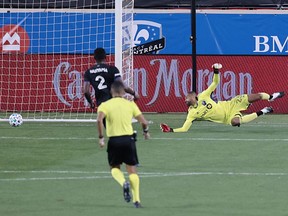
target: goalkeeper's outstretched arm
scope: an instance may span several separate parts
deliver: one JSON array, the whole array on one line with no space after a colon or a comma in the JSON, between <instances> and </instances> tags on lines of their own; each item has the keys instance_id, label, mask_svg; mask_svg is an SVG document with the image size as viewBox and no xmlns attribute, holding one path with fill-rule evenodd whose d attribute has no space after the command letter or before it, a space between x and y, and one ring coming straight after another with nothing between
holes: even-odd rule
<instances>
[{"instance_id":1,"label":"goalkeeper's outstretched arm","mask_svg":"<svg viewBox=\"0 0 288 216\"><path fill-rule=\"evenodd\" d=\"M190 120L186 120L183 125L182 127L174 129L170 127L166 124L162 123L161 125L160 123L160 127L162 131L163 132L187 132L191 126L192 125L192 121L189 119Z\"/></svg>"},{"instance_id":2,"label":"goalkeeper's outstretched arm","mask_svg":"<svg viewBox=\"0 0 288 216\"><path fill-rule=\"evenodd\" d=\"M173 129L173 132L187 132L191 126L192 125L192 121L190 120L186 120L183 125L183 126L179 128Z\"/></svg>"},{"instance_id":3,"label":"goalkeeper's outstretched arm","mask_svg":"<svg viewBox=\"0 0 288 216\"><path fill-rule=\"evenodd\" d=\"M220 79L219 78L219 71L222 67L223 66L219 63L216 63L212 65L213 70L214 74L212 83L210 85L206 90L201 93L203 95L205 94L209 96L217 87L219 83Z\"/></svg>"}]
</instances>

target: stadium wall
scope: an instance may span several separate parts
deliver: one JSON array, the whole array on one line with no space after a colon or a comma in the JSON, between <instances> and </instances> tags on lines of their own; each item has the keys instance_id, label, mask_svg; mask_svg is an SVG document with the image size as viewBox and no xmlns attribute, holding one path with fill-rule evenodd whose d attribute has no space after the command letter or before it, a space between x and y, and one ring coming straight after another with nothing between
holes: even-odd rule
<instances>
[{"instance_id":1,"label":"stadium wall","mask_svg":"<svg viewBox=\"0 0 288 216\"><path fill-rule=\"evenodd\" d=\"M19 13L0 13L0 37L3 41L0 45L1 59L2 64L0 77L1 83L1 97L0 110L37 110L41 111L50 110L78 110L80 106L86 109L81 90L83 72L94 62L90 54L98 44L93 39L93 30L84 37L76 37L78 32L84 29L85 20L92 18L82 13L65 13L61 22L53 23L55 16L60 17L62 12L38 12L32 13L21 12ZM198 92L204 90L212 81L211 65L216 62L222 63L223 67L220 84L216 91L215 97L219 100L227 100L238 94L265 91L270 93L281 90L288 92L287 80L288 26L287 20L288 16L285 12L266 11L258 12L226 12L200 11L197 16L197 32L198 66L197 70ZM143 44L151 42L165 37L165 43L162 48L147 55L134 55L134 89L140 94L139 107L146 112L186 112L184 97L191 88L192 73L191 46L189 39L190 33L190 16L189 11L165 11L160 12L139 12L135 14L135 31L134 44L139 47ZM288 101L287 97L273 104L276 113L288 113ZM19 44L5 40L6 33L10 34L10 40L16 32L20 39ZM253 104L250 110L256 110L268 104L264 102ZM64 35L70 35L75 42L70 45L67 40L60 37ZM87 55L87 61L79 60L77 52ZM12 44L20 47L18 51L9 50ZM71 20L81 20L80 24L75 25Z\"/></svg>"},{"instance_id":2,"label":"stadium wall","mask_svg":"<svg viewBox=\"0 0 288 216\"><path fill-rule=\"evenodd\" d=\"M82 94L82 85L83 73L86 69L86 63L89 64L94 61L92 56L87 56L86 62L76 56L68 55L39 55L31 54L29 55L4 55L4 67L9 67L9 77L1 72L1 101L0 106L1 110L34 110L43 111L64 110L71 111L71 109L77 111L81 107L85 108L84 98ZM287 56L198 56L197 84L197 91L202 92L211 83L213 74L210 66L215 62L220 62L224 65L221 75L221 80L215 94L215 99L220 100L228 100L239 94L258 92L272 92L280 90L287 90L287 82L288 78L287 67ZM134 57L134 88L142 98L137 102L142 110L146 112L185 112L187 108L184 102L185 95L192 90L192 79L191 56L187 55L145 55ZM273 103L274 108L276 113L288 113L287 97ZM267 102L259 102L250 107L250 111L254 110L258 110L264 106L267 106Z\"/></svg>"}]
</instances>

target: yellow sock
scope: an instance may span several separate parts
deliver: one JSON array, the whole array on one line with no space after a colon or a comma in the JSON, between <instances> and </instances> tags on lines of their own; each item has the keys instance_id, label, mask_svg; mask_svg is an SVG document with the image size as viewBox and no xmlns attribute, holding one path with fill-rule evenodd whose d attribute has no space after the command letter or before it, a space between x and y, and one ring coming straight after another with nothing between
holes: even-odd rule
<instances>
[{"instance_id":1,"label":"yellow sock","mask_svg":"<svg viewBox=\"0 0 288 216\"><path fill-rule=\"evenodd\" d=\"M241 125L243 123L247 123L257 118L258 117L256 113L251 113L253 114L246 115L240 118Z\"/></svg>"},{"instance_id":2,"label":"yellow sock","mask_svg":"<svg viewBox=\"0 0 288 216\"><path fill-rule=\"evenodd\" d=\"M112 176L121 186L122 187L125 181L125 179L124 175L120 169L116 168L112 168L111 171Z\"/></svg>"},{"instance_id":3,"label":"yellow sock","mask_svg":"<svg viewBox=\"0 0 288 216\"><path fill-rule=\"evenodd\" d=\"M259 93L261 96L262 100L269 100L270 99L270 95L266 93L262 92L264 93Z\"/></svg>"},{"instance_id":4,"label":"yellow sock","mask_svg":"<svg viewBox=\"0 0 288 216\"><path fill-rule=\"evenodd\" d=\"M138 202L136 201L140 202L140 194L139 187L140 183L139 176L136 174L130 174L129 177L130 183L131 185L131 189L133 198L133 202Z\"/></svg>"}]
</instances>

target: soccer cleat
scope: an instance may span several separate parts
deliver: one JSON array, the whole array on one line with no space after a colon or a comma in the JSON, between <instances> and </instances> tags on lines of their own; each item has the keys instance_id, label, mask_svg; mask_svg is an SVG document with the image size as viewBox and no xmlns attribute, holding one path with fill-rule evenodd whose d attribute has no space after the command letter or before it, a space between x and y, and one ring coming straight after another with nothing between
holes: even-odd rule
<instances>
[{"instance_id":1,"label":"soccer cleat","mask_svg":"<svg viewBox=\"0 0 288 216\"><path fill-rule=\"evenodd\" d=\"M268 113L269 113L273 112L273 108L271 107L266 107L262 109L261 110L263 114L264 115Z\"/></svg>"},{"instance_id":2,"label":"soccer cleat","mask_svg":"<svg viewBox=\"0 0 288 216\"><path fill-rule=\"evenodd\" d=\"M136 201L134 204L135 208L142 208L142 206L140 202Z\"/></svg>"},{"instance_id":3,"label":"soccer cleat","mask_svg":"<svg viewBox=\"0 0 288 216\"><path fill-rule=\"evenodd\" d=\"M270 101L268 102L271 102L278 98L282 98L285 94L283 91L281 92L276 92L272 94L272 98L268 100Z\"/></svg>"},{"instance_id":4,"label":"soccer cleat","mask_svg":"<svg viewBox=\"0 0 288 216\"><path fill-rule=\"evenodd\" d=\"M127 181L126 180L123 186L123 193L124 199L126 202L130 202L131 198L130 191L130 183Z\"/></svg>"}]
</instances>

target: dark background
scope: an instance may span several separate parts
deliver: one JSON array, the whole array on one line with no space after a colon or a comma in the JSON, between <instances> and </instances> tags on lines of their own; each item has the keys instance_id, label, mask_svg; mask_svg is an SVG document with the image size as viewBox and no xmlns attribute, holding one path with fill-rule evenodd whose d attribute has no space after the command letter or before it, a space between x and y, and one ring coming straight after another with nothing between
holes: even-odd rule
<instances>
[{"instance_id":1,"label":"dark background","mask_svg":"<svg viewBox=\"0 0 288 216\"><path fill-rule=\"evenodd\" d=\"M35 3L35 0L1 0L0 5L1 8L74 8L78 9L91 8L113 8L115 0L41 0L41 3ZM198 9L213 8L227 9L240 8L255 9L260 8L283 9L288 9L288 0L196 0L196 6ZM167 8L171 9L176 8L190 8L191 2L193 0L161 0L157 1L153 0L135 0L135 8L143 8L158 9L162 8L163 9ZM103 3L108 2L108 5Z\"/></svg>"}]
</instances>

